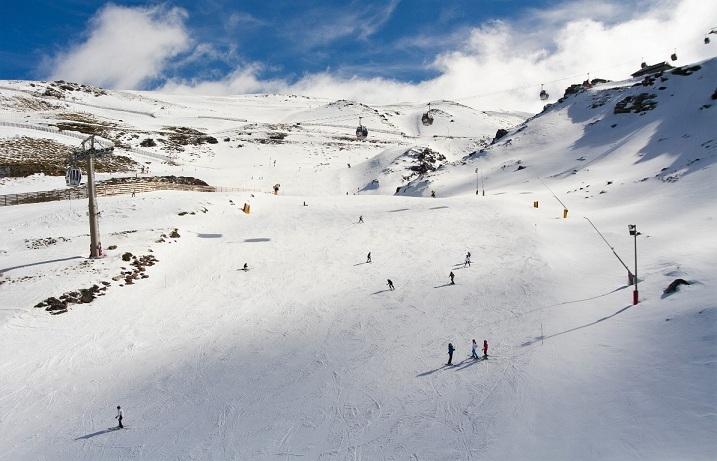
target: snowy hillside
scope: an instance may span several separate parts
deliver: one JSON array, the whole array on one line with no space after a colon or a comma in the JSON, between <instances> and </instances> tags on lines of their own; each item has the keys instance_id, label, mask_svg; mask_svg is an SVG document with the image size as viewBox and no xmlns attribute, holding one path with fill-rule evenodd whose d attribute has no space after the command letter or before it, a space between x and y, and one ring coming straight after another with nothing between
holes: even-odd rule
<instances>
[{"instance_id":1,"label":"snowy hillside","mask_svg":"<svg viewBox=\"0 0 717 461\"><path fill-rule=\"evenodd\" d=\"M188 175L213 186L244 188L243 192L158 191L98 198L104 259L88 260L87 200L68 200L0 207L0 460L33 459L447 459L713 459L717 449L717 316L714 163L717 153L717 60L710 61L653 79L603 83L571 94L526 121L524 113L488 113L449 101L431 101L432 126L422 125L424 103L378 106L284 95L209 97L109 91L66 83L2 82L0 96L0 195L65 188L63 176L55 175L81 131L115 144L115 158L103 164L99 179ZM637 224L639 304L633 305L627 274L609 246L633 269L633 243L626 225ZM488 358L470 359L470 340L489 343ZM116 405L122 405L126 430L113 430ZM669 296L662 291L678 277L690 283ZM354 136L359 117L370 132L365 141ZM456 347L452 366L446 366L448 342ZM584 217L590 218L608 240L607 246ZM499 128L508 133L489 145ZM46 174L15 175L21 169ZM269 193L278 182L279 196Z\"/></svg>"}]
</instances>

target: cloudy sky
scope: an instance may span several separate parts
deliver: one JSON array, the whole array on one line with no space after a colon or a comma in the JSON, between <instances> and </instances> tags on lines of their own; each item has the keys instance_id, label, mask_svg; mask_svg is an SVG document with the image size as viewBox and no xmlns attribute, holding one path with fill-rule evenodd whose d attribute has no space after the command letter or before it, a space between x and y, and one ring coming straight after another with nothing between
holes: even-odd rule
<instances>
[{"instance_id":1,"label":"cloudy sky","mask_svg":"<svg viewBox=\"0 0 717 461\"><path fill-rule=\"evenodd\" d=\"M717 25L717 0L560 0L365 0L359 1L255 0L237 1L222 0L153 2L137 1L100 2L87 0L5 1L3 26L0 30L0 79L62 79L90 83L109 88L223 94L286 92L329 98L349 98L371 103L452 99L485 109L539 110L542 104L536 97L542 82L553 98L559 97L568 84L584 80L588 76L621 80L637 69L643 59L650 63L665 60L676 49L682 64L715 56L717 52L717 34L710 46L703 43L704 34Z\"/></svg>"}]
</instances>

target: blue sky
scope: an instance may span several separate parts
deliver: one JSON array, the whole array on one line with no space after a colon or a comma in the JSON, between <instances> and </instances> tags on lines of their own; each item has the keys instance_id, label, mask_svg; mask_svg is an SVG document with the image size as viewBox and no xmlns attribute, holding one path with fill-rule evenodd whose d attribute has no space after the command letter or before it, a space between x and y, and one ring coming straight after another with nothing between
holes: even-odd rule
<instances>
[{"instance_id":1,"label":"blue sky","mask_svg":"<svg viewBox=\"0 0 717 461\"><path fill-rule=\"evenodd\" d=\"M717 1L693 0L372 0L352 1L224 0L147 2L131 0L111 3L85 0L6 1L0 36L0 79L62 79L93 84L107 88L207 94L229 94L275 92L302 94L316 97L353 99L369 103L450 99L487 108L510 108L531 111L539 110L542 103L534 97L543 83L553 100L561 95L566 86L590 76L623 80L645 60L652 63L664 60L677 48L681 64L715 56L716 46L705 46L701 38L717 17Z\"/></svg>"},{"instance_id":2,"label":"blue sky","mask_svg":"<svg viewBox=\"0 0 717 461\"><path fill-rule=\"evenodd\" d=\"M541 0L460 0L451 1L419 0L387 1L382 0L342 1L244 1L211 0L207 1L172 1L163 5L182 7L187 14L185 23L195 40L214 46L217 56L167 71L165 77L204 78L229 72L234 66L249 62L263 62L262 77L295 79L307 73L329 70L339 75L382 76L407 81L423 80L435 74L435 70L426 67L437 54L454 44L456 32L492 19L515 17L527 7L549 3ZM10 19L0 31L0 79L30 79L43 77L42 61L82 40L90 20L107 2L79 0L10 1ZM142 1L118 1L113 4L132 7L157 5ZM415 40L426 36L435 37L433 42Z\"/></svg>"}]
</instances>

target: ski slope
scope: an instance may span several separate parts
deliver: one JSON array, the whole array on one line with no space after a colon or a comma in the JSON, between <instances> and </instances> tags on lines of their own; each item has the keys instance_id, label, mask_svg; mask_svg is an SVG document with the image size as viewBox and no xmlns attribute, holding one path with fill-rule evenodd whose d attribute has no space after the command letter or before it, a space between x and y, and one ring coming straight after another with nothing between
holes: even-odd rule
<instances>
[{"instance_id":1,"label":"ski slope","mask_svg":"<svg viewBox=\"0 0 717 461\"><path fill-rule=\"evenodd\" d=\"M694 75L669 77L653 111L614 115L613 106L624 97L653 89L632 86L636 81L612 83L566 98L523 124L518 114L490 114L444 101L430 105L453 115L452 137L434 136L451 124L437 117L432 127L419 126L422 104L376 107L279 95L222 98L138 93L79 94L70 99L112 108L82 110L143 133L126 141L135 146L146 136L165 139L167 126L189 126L217 136L219 143L184 147L175 166L151 161L152 174L189 174L215 185L254 186L256 193L159 192L99 198L103 248L116 245L102 260L87 261L86 202L69 201L0 207L0 460L33 459L418 459L671 459L710 460L717 451L716 347L717 338L715 210L713 157L715 106L706 108L714 85L715 61L706 61ZM32 306L46 298L104 282L110 282L104 295L54 316ZM625 270L583 216L592 220L631 268L634 248L626 224L638 224L640 304L634 306ZM66 109L17 111L12 94L30 87L28 82L7 82L1 90L4 118L50 123ZM405 180L415 162L406 152L428 147L446 156L440 169ZM37 176L0 179L3 193L57 187L62 178ZM118 275L130 265L121 259L124 252L158 258L145 277L127 285ZM353 117L373 113L368 143L351 140ZM469 359L472 338L490 343L488 360ZM126 430L110 432L117 404L124 409ZM678 276L692 282L668 297L661 291ZM483 139L515 124L507 136L488 148ZM445 366L449 341L456 347L452 367ZM465 251L472 252L472 267L463 268ZM3 128L0 136L32 135ZM267 194L274 183L282 183L279 196ZM275 132L287 133L279 142L268 141ZM567 220L553 193L569 208ZM251 214L240 212L244 202L251 204ZM447 285L452 270L457 285Z\"/></svg>"}]
</instances>

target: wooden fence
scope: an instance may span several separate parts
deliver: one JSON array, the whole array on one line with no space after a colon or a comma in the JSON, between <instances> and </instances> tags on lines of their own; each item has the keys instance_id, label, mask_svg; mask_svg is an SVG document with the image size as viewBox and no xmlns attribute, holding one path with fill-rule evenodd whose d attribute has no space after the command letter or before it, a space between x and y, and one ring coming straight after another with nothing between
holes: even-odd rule
<instances>
[{"instance_id":1,"label":"wooden fence","mask_svg":"<svg viewBox=\"0 0 717 461\"><path fill-rule=\"evenodd\" d=\"M260 192L255 189L228 187L205 186L151 181L141 181L132 183L110 184L97 183L96 188L97 196L109 196L165 190L192 191L197 192ZM0 195L0 206L6 206L75 199L88 198L86 185L64 189L14 194Z\"/></svg>"}]
</instances>

